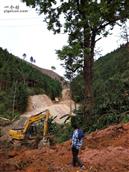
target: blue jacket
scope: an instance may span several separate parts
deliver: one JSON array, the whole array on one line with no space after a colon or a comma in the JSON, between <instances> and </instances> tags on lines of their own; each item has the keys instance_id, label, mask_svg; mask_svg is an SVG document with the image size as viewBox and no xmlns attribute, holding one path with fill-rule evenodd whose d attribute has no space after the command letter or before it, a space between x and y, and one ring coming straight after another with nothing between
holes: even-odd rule
<instances>
[{"instance_id":1,"label":"blue jacket","mask_svg":"<svg viewBox=\"0 0 129 172\"><path fill-rule=\"evenodd\" d=\"M80 149L80 148L82 145L82 140L84 136L84 135L83 131L79 129L75 129L77 130L74 130L72 137L72 147L75 147L76 149Z\"/></svg>"}]
</instances>

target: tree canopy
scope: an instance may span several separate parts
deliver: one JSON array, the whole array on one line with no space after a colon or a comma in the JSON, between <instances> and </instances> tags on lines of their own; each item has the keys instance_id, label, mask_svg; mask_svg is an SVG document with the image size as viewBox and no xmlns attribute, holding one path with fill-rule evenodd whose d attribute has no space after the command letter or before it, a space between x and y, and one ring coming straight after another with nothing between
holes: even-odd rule
<instances>
[{"instance_id":1,"label":"tree canopy","mask_svg":"<svg viewBox=\"0 0 129 172\"><path fill-rule=\"evenodd\" d=\"M108 35L110 29L112 29L117 22L124 22L129 16L129 0L22 0L28 4L27 5L40 6L40 13L44 13L44 19L47 24L49 30L52 30L55 34L58 33L63 32L68 34L68 45L63 47L62 50L58 50L57 53L60 59L64 61L64 65L69 78L73 72L82 70L84 79L85 89L84 98L85 96L85 105L87 105L85 109L87 112L92 108L93 104L93 100L92 81L93 73L94 51L96 42L99 40L101 35L106 36ZM108 25L108 30L107 28Z\"/></svg>"}]
</instances>

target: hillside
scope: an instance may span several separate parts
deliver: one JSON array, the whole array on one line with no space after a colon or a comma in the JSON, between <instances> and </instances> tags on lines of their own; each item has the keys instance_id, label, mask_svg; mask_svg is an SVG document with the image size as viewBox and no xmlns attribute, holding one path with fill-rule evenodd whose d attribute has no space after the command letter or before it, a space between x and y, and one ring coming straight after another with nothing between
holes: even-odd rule
<instances>
[{"instance_id":1,"label":"hillside","mask_svg":"<svg viewBox=\"0 0 129 172\"><path fill-rule=\"evenodd\" d=\"M85 168L84 172L129 172L129 123L127 123L129 120L129 97L128 99L129 91L129 70L128 66L129 62L129 54L127 46L122 46L120 48L96 61L95 60L94 69L95 73L93 82L94 86L93 86L96 104L91 118L88 124L84 123L83 128L91 134L87 133L84 139L84 144L80 153L80 159L84 162ZM79 167L73 168L71 162L72 155L71 154L71 144L69 140L70 136L71 130L71 126L64 126L62 125L57 127L54 134L61 138L61 141L68 140L64 143L58 144L58 142L48 147L44 147L40 149L33 149L30 147L26 147L22 146L18 147L12 147L4 137L0 137L0 170L6 172L8 171L13 172L80 172ZM32 110L36 107L37 109L46 106L46 103L51 107L53 112L56 109L60 114L60 109L56 103L53 106L53 102L49 100L44 94L38 95L30 96L30 105L27 109ZM82 92L83 94L83 83L82 76L78 76L72 83L73 89L73 97L78 99L78 101L83 99ZM67 95L68 100L64 103L68 103L69 96L64 92L64 97ZM48 101L43 102L44 98ZM7 130L8 126L4 128ZM61 101L65 101L65 99Z\"/></svg>"},{"instance_id":2,"label":"hillside","mask_svg":"<svg viewBox=\"0 0 129 172\"><path fill-rule=\"evenodd\" d=\"M55 72L55 71L43 68L41 68L33 64L32 65L33 67L39 70L44 74L55 80L59 81L61 83L62 87L66 88L68 83L64 80L64 78Z\"/></svg>"},{"instance_id":3,"label":"hillside","mask_svg":"<svg viewBox=\"0 0 129 172\"><path fill-rule=\"evenodd\" d=\"M24 112L26 109L28 99L28 95L29 96L37 94L46 94L53 100L61 95L62 87L60 82L58 79L54 79L46 74L48 72L44 73L42 72L31 64L7 52L9 51L5 50L2 50L4 49L0 48L0 101L0 116L12 118L20 112Z\"/></svg>"},{"instance_id":4,"label":"hillside","mask_svg":"<svg viewBox=\"0 0 129 172\"><path fill-rule=\"evenodd\" d=\"M85 163L86 170L82 170L85 172L128 172L129 170L129 123L125 124L114 125L102 130L94 132L86 136L84 140L84 146L80 154L81 160ZM33 150L24 148L10 149L6 146L6 147L1 144L0 149L0 167L1 171L8 172L6 171L15 172L80 172L79 167L73 168L71 164L71 155L70 140L64 143L59 145L58 144L50 147L45 147L39 150L37 149Z\"/></svg>"},{"instance_id":5,"label":"hillside","mask_svg":"<svg viewBox=\"0 0 129 172\"><path fill-rule=\"evenodd\" d=\"M96 101L96 107L98 111L99 112L103 113L110 112L122 113L128 110L128 105L129 101L128 97L129 93L129 50L127 45L123 45L118 49L113 52L106 55L107 56L102 57L95 62L94 67L94 75L93 84L94 94Z\"/></svg>"},{"instance_id":6,"label":"hillside","mask_svg":"<svg viewBox=\"0 0 129 172\"><path fill-rule=\"evenodd\" d=\"M88 130L92 131L109 125L110 124L116 123L125 122L129 121L129 67L129 50L128 45L122 45L121 47L108 54L103 57L100 58L94 62L94 66L93 87L94 99L95 105L93 111L92 118L87 125L90 126L87 130ZM84 98L83 94L84 92L84 85L83 76L79 75L73 80L72 85L73 99L76 101L81 102Z\"/></svg>"}]
</instances>

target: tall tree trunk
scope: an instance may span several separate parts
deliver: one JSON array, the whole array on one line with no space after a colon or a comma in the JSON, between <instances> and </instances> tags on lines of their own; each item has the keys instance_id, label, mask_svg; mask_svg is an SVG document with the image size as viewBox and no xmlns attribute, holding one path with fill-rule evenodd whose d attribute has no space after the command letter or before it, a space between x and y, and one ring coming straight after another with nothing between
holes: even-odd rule
<instances>
[{"instance_id":1,"label":"tall tree trunk","mask_svg":"<svg viewBox=\"0 0 129 172\"><path fill-rule=\"evenodd\" d=\"M93 108L94 104L93 91L92 87L93 71L94 54L95 40L95 32L89 32L88 34L86 29L84 29L84 50L85 48L84 53L84 69L83 67L84 75L85 90L85 94L84 109L84 113L88 115L89 114L90 114Z\"/></svg>"},{"instance_id":2,"label":"tall tree trunk","mask_svg":"<svg viewBox=\"0 0 129 172\"><path fill-rule=\"evenodd\" d=\"M88 112L92 110L93 104L93 97L92 82L93 66L93 57L92 57L88 54L87 56L85 53L84 58L84 75L85 91L85 111Z\"/></svg>"}]
</instances>

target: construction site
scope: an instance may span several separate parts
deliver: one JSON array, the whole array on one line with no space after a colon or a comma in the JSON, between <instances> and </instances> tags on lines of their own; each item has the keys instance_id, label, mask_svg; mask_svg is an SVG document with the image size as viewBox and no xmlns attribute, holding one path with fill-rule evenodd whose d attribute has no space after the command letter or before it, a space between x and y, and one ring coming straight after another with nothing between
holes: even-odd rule
<instances>
[{"instance_id":1,"label":"construction site","mask_svg":"<svg viewBox=\"0 0 129 172\"><path fill-rule=\"evenodd\" d=\"M129 172L129 0L117 0L111 1L107 0L76 0L12 0L14 1L5 0L0 3L1 21L0 58L0 172Z\"/></svg>"},{"instance_id":2,"label":"construction site","mask_svg":"<svg viewBox=\"0 0 129 172\"><path fill-rule=\"evenodd\" d=\"M0 171L3 172L79 172L81 171L79 167L72 167L71 140L65 142L60 144L46 145L44 144L41 148L36 148L29 146L19 145L13 145L8 142L9 137L8 132L17 123L17 119L16 121L12 123L5 126L1 125L2 136L0 138ZM113 125L109 127L102 130L96 131L89 134L86 134L83 143L83 145L79 154L80 159L82 160L85 166L84 172L129 172L129 123L125 124ZM41 111L48 109L50 113L57 117L55 119L57 123L63 123L65 119L60 117L64 115L69 112L71 107L74 108L74 102L70 98L69 94L69 90L64 90L61 101L52 102L48 96L44 95L36 95L29 98L28 104L28 108L26 113L20 116L28 116L31 114L37 114Z\"/></svg>"}]
</instances>

